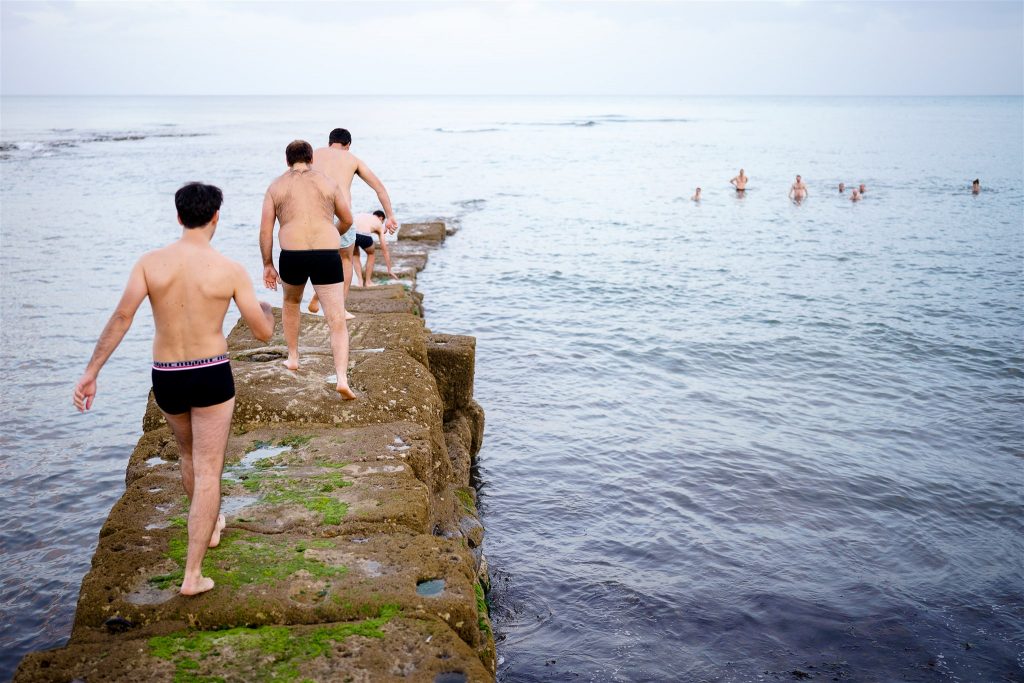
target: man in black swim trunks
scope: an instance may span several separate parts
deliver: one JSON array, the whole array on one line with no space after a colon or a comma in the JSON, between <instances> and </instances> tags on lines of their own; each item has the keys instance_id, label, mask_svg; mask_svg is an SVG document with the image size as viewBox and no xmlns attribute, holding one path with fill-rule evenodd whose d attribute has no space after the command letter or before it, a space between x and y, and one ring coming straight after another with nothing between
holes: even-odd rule
<instances>
[{"instance_id":1,"label":"man in black swim trunks","mask_svg":"<svg viewBox=\"0 0 1024 683\"><path fill-rule=\"evenodd\" d=\"M330 332L337 379L336 389L343 399L357 398L348 383L347 373L349 344L344 305L343 269L339 252L342 233L348 230L353 221L346 195L334 180L311 167L313 151L308 141L295 140L286 147L286 159L289 169L272 183L266 193L263 205L259 239L264 268L264 284L275 291L279 282L283 283L284 299L282 314L283 330L289 356L284 364L289 370L298 371L299 308L307 280L311 282L324 310ZM281 251L278 271L272 263L274 221L280 224Z\"/></svg>"},{"instance_id":2,"label":"man in black swim trunks","mask_svg":"<svg viewBox=\"0 0 1024 683\"><path fill-rule=\"evenodd\" d=\"M245 268L214 250L210 243L218 225L222 193L217 187L191 182L178 190L174 198L183 233L177 242L143 255L133 267L121 301L103 330L87 368L74 389L73 403L82 412L91 408L97 391L97 375L126 333L141 302L149 297L155 324L152 377L154 397L176 439L184 491L191 501L188 518L188 545L181 594L192 595L210 590L214 582L200 573L206 549L218 545L225 520L219 513L222 464L234 406L234 384L222 329L224 318L232 299L257 338L267 341L273 333L274 322L269 303L258 302Z\"/></svg>"}]
</instances>

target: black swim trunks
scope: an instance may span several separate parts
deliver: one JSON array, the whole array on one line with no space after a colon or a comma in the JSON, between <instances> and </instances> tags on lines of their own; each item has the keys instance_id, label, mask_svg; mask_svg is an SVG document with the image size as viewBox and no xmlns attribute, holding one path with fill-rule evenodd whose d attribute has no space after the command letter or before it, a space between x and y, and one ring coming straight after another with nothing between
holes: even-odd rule
<instances>
[{"instance_id":1,"label":"black swim trunks","mask_svg":"<svg viewBox=\"0 0 1024 683\"><path fill-rule=\"evenodd\" d=\"M235 396L235 388L228 355L224 354L219 356L191 361L169 362L153 362L152 379L154 397L159 408L167 414L176 415L184 413L193 408L213 406L229 400Z\"/></svg>"},{"instance_id":2,"label":"black swim trunks","mask_svg":"<svg viewBox=\"0 0 1024 683\"><path fill-rule=\"evenodd\" d=\"M313 250L282 250L280 254L278 271L281 278L287 284L295 286L304 285L308 279L315 285L324 285L342 283L344 279L340 255L338 249L315 249Z\"/></svg>"},{"instance_id":3,"label":"black swim trunks","mask_svg":"<svg viewBox=\"0 0 1024 683\"><path fill-rule=\"evenodd\" d=\"M372 236L368 234L357 233L356 239L355 243L356 247L363 249L364 251L374 246L374 241Z\"/></svg>"}]
</instances>

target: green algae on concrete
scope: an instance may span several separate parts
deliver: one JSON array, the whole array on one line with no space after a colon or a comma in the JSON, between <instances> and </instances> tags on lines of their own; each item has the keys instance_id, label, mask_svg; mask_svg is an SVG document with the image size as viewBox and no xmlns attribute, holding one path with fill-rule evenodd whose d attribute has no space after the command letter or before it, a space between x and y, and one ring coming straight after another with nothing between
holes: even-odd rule
<instances>
[{"instance_id":1,"label":"green algae on concrete","mask_svg":"<svg viewBox=\"0 0 1024 683\"><path fill-rule=\"evenodd\" d=\"M331 566L311 557L305 557L306 545L285 546L268 543L259 537L231 531L222 536L220 545L206 553L203 572L219 586L235 587L253 583L272 583L286 579L298 571L305 571L316 578L330 578L342 576L347 572L347 567ZM183 578L188 542L186 533L179 533L169 541L168 556L178 567L172 572L152 577L148 580L160 589L166 589L180 584Z\"/></svg>"},{"instance_id":2,"label":"green algae on concrete","mask_svg":"<svg viewBox=\"0 0 1024 683\"><path fill-rule=\"evenodd\" d=\"M315 475L300 479L260 473L243 477L242 484L248 491L260 494L265 502L273 504L296 504L321 515L323 524L334 526L340 524L348 509L348 504L326 495L316 495L329 493L352 485L351 481L346 481L341 474L334 473Z\"/></svg>"},{"instance_id":3,"label":"green algae on concrete","mask_svg":"<svg viewBox=\"0 0 1024 683\"><path fill-rule=\"evenodd\" d=\"M298 680L300 673L298 665L305 661L328 655L334 643L352 636L384 638L385 634L380 628L401 612L396 605L388 605L381 608L379 616L359 622L338 624L316 628L300 635L283 626L266 626L255 628L236 628L218 631L199 631L153 637L148 642L150 654L158 658L172 661L176 668L174 678L175 683L205 683L224 678L199 672L204 671L227 673L218 661L223 650L236 656L243 653L266 663L260 669L261 677L251 680L290 683Z\"/></svg>"}]
</instances>

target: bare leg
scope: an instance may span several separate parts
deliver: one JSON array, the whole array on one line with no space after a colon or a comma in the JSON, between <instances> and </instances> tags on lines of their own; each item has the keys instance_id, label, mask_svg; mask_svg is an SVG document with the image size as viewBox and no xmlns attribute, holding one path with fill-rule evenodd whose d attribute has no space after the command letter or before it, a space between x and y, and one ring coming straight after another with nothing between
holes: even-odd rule
<instances>
[{"instance_id":1,"label":"bare leg","mask_svg":"<svg viewBox=\"0 0 1024 683\"><path fill-rule=\"evenodd\" d=\"M182 484L187 497L191 503L194 492L194 471L192 449L192 433L191 416L188 412L177 415L171 415L162 411L165 418L173 433L178 447L179 457L179 464L182 480ZM226 520L223 515L219 515L208 547L215 547L219 544L221 532L226 525Z\"/></svg>"},{"instance_id":2,"label":"bare leg","mask_svg":"<svg viewBox=\"0 0 1024 683\"><path fill-rule=\"evenodd\" d=\"M352 269L353 275L351 284L355 286L365 286L365 283L362 270L362 265L361 261L360 250L357 245L353 250L353 265Z\"/></svg>"},{"instance_id":3,"label":"bare leg","mask_svg":"<svg viewBox=\"0 0 1024 683\"><path fill-rule=\"evenodd\" d=\"M235 400L233 398L223 403L205 408L193 408L191 416L193 436L194 493L188 516L188 546L185 571L180 593L184 595L192 595L208 591L214 587L213 579L202 576L202 562L217 524L220 505L220 488L225 449L228 437Z\"/></svg>"},{"instance_id":4,"label":"bare leg","mask_svg":"<svg viewBox=\"0 0 1024 683\"><path fill-rule=\"evenodd\" d=\"M375 247L372 246L366 250L367 258L365 268L364 287L372 286L373 270L375 262Z\"/></svg>"},{"instance_id":5,"label":"bare leg","mask_svg":"<svg viewBox=\"0 0 1024 683\"><path fill-rule=\"evenodd\" d=\"M335 363L337 380L336 390L345 399L355 399L356 395L348 386L347 372L349 348L349 340L344 308L344 288L340 283L327 285L313 285L319 295L330 330L332 350Z\"/></svg>"},{"instance_id":6,"label":"bare leg","mask_svg":"<svg viewBox=\"0 0 1024 683\"><path fill-rule=\"evenodd\" d=\"M349 290L352 277L352 260L354 248L354 242L353 244L340 250L341 254L344 280L343 294L345 299L348 299ZM355 317L345 310L345 319L351 319ZM326 307L325 314L326 316Z\"/></svg>"},{"instance_id":7,"label":"bare leg","mask_svg":"<svg viewBox=\"0 0 1024 683\"><path fill-rule=\"evenodd\" d=\"M286 368L293 371L298 369L298 353L299 309L305 284L299 286L282 283L284 291L282 313L283 334L285 339L288 351L288 357L284 364Z\"/></svg>"}]
</instances>

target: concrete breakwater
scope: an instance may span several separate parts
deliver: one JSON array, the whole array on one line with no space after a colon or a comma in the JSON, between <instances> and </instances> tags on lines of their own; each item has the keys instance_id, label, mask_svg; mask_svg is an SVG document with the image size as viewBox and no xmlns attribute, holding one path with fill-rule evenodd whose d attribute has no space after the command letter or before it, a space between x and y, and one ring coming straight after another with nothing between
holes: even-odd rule
<instances>
[{"instance_id":1,"label":"concrete breakwater","mask_svg":"<svg viewBox=\"0 0 1024 683\"><path fill-rule=\"evenodd\" d=\"M436 222L404 225L391 257L402 283L352 290L350 382L361 398L343 403L333 390L333 365L326 322L321 316L302 315L300 338L301 370L292 374L281 365L286 350L279 329L269 343L258 342L240 320L228 337L238 396L224 469L222 510L228 521L220 546L208 552L203 571L217 583L213 591L188 599L177 594L185 557L187 501L180 483L175 443L151 397L143 421L143 434L128 462L125 492L103 525L91 569L83 580L70 642L65 647L24 657L14 681L433 681L437 683L493 680L496 666L493 636L487 611L488 572L469 469L482 440L484 414L473 398L475 341L472 337L435 334L425 327L421 295L414 290L415 274L426 265L427 253L445 238L445 224Z\"/></svg>"}]
</instances>

